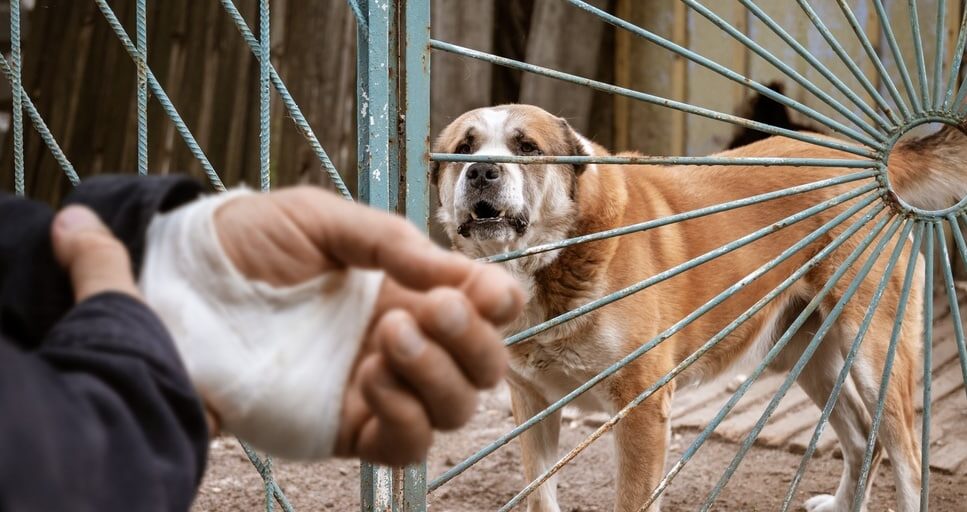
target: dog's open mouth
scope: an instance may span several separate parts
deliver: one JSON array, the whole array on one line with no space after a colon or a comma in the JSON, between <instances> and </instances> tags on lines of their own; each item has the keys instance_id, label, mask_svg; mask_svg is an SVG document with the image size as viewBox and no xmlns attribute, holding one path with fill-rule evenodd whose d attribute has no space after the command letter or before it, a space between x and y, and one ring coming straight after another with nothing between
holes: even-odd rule
<instances>
[{"instance_id":1,"label":"dog's open mouth","mask_svg":"<svg viewBox=\"0 0 967 512\"><path fill-rule=\"evenodd\" d=\"M522 214L511 215L505 210L498 209L495 205L486 201L478 201L471 208L467 219L460 225L458 230L461 236L469 237L472 229L479 228L494 230L498 229L502 226L507 226L513 229L519 234L523 234L527 227L528 222L526 216Z\"/></svg>"}]
</instances>

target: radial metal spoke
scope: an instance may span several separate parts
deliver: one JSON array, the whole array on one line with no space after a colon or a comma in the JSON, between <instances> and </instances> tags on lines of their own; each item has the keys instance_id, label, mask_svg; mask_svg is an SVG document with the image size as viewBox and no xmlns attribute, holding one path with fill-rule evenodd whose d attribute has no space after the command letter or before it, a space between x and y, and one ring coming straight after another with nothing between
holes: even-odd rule
<instances>
[{"instance_id":1,"label":"radial metal spoke","mask_svg":"<svg viewBox=\"0 0 967 512\"><path fill-rule=\"evenodd\" d=\"M944 57L946 26L946 11L947 9L946 0L939 0L938 4L936 25L935 26L935 51L933 69L934 74L933 78L934 82L933 87L933 109L937 110L941 109L944 101L942 89L944 62Z\"/></svg>"},{"instance_id":2,"label":"radial metal spoke","mask_svg":"<svg viewBox=\"0 0 967 512\"><path fill-rule=\"evenodd\" d=\"M923 409L921 427L921 475L920 508L921 512L926 512L929 508L930 454L930 437L932 410L932 376L933 360L932 356L933 334L933 307L934 260L935 256L934 243L934 231L932 226L928 225L926 230L925 271L924 304L924 343L923 382Z\"/></svg>"},{"instance_id":3,"label":"radial metal spoke","mask_svg":"<svg viewBox=\"0 0 967 512\"><path fill-rule=\"evenodd\" d=\"M803 104L760 83L738 73L720 64L634 24L587 3L582 0L565 0L569 3L587 12L612 25L623 29L647 40L735 82L748 87L765 96L803 114L835 131L839 132L872 147L880 147L885 141L885 134L864 121L840 103L800 75L795 76L789 75L795 80L801 80L808 84L811 91L821 99L875 139L874 140ZM786 65L787 70L782 71L797 73ZM720 23L726 23L712 13Z\"/></svg>"},{"instance_id":4,"label":"radial metal spoke","mask_svg":"<svg viewBox=\"0 0 967 512\"><path fill-rule=\"evenodd\" d=\"M589 87L596 90L628 97L637 100L708 118L713 119L775 135L779 135L824 147L838 150L869 158L876 158L880 155L876 150L824 138L778 127L678 101L653 95L555 70L474 50L434 39L431 42L431 48L491 63Z\"/></svg>"},{"instance_id":5,"label":"radial metal spoke","mask_svg":"<svg viewBox=\"0 0 967 512\"><path fill-rule=\"evenodd\" d=\"M600 437L610 430L633 409L638 406L714 347L723 339L766 305L776 298L804 275L882 211L882 203L833 240L821 251L750 308L660 379L645 390L549 469L532 482L499 510L506 511L519 503ZM652 347L673 335L709 310L703 306L661 334L646 345ZM804 246L798 243L738 283L748 284L753 276L757 277L772 269ZM826 225L813 232L810 237L818 236L832 228L834 223L840 223L854 215L858 210L843 213ZM727 298L737 292L738 288L733 287L724 291L715 299L710 300L706 305L714 304L718 298ZM880 228L885 224L885 220L879 224Z\"/></svg>"},{"instance_id":6,"label":"radial metal spoke","mask_svg":"<svg viewBox=\"0 0 967 512\"><path fill-rule=\"evenodd\" d=\"M885 223L881 222L878 229L870 232L856 249L844 260L817 295L809 302L802 312L773 346L760 363L750 375L739 387L711 421L668 472L652 493L648 501L641 509L650 506L665 490L728 414L772 361L791 339L818 307L842 276L847 272L880 232ZM903 222L903 218L896 218L885 235L874 249L869 258L877 258L887 243L891 239ZM858 281L854 279L854 284Z\"/></svg>"},{"instance_id":7,"label":"radial metal spoke","mask_svg":"<svg viewBox=\"0 0 967 512\"><path fill-rule=\"evenodd\" d=\"M481 261L488 263L497 263L530 256L581 244L644 231L666 225L709 215L784 197L795 195L868 178L876 175L876 171L867 171L792 187L733 201L635 224L534 246L527 248L482 258Z\"/></svg>"},{"instance_id":8,"label":"radial metal spoke","mask_svg":"<svg viewBox=\"0 0 967 512\"><path fill-rule=\"evenodd\" d=\"M838 5L845 16L850 26L859 39L868 57L873 64L895 103L906 120L910 120L912 115L906 103L885 67L879 55L866 34L865 30L861 25L846 0L837 0ZM832 34L806 0L796 0L800 5L830 44L839 56L838 43L834 46ZM840 59L848 58L844 51Z\"/></svg>"},{"instance_id":9,"label":"radial metal spoke","mask_svg":"<svg viewBox=\"0 0 967 512\"><path fill-rule=\"evenodd\" d=\"M665 339L675 334L712 308L723 301L731 294L752 282L779 263L774 260L751 273L734 285L695 310L687 317L637 349L577 388L550 406L439 477L430 486L431 491L465 471L469 467L569 403L589 389L645 353ZM678 369L669 374L671 378L737 328L826 257L846 240L864 226L886 207L880 202L798 269L772 292L764 297L706 343L704 347L682 363ZM840 224L874 202L875 196L871 196L834 218L828 223L787 250L790 255L811 243L819 236Z\"/></svg>"},{"instance_id":10,"label":"radial metal spoke","mask_svg":"<svg viewBox=\"0 0 967 512\"><path fill-rule=\"evenodd\" d=\"M882 128L888 131L894 131L900 122L886 102L865 76L860 71L861 82L879 107L884 110L891 119L892 124L881 116L806 48L776 22L764 11L751 0L739 0L747 9L767 26L799 55L821 74L835 87Z\"/></svg>"},{"instance_id":11,"label":"radial metal spoke","mask_svg":"<svg viewBox=\"0 0 967 512\"><path fill-rule=\"evenodd\" d=\"M961 366L962 376L965 383L965 392L967 392L967 346L965 346L965 337L956 289L953 278L950 257L941 224L935 224L940 252L941 267L943 275L954 327L955 335ZM951 227L964 263L967 264L967 247L962 236L959 232L959 227L955 222Z\"/></svg>"},{"instance_id":12,"label":"radial metal spoke","mask_svg":"<svg viewBox=\"0 0 967 512\"><path fill-rule=\"evenodd\" d=\"M783 503L782 512L788 511L808 464L816 450L819 440L825 429L832 411L836 404L846 379L850 372L856 355L867 332L887 286L890 281L900 253L904 245L903 238L895 247L893 256L890 260L871 299L863 320L859 327L839 373L817 423L812 436L802 457L798 468L791 482Z\"/></svg>"},{"instance_id":13,"label":"radial metal spoke","mask_svg":"<svg viewBox=\"0 0 967 512\"><path fill-rule=\"evenodd\" d=\"M482 162L532 164L603 164L626 165L700 166L722 165L727 166L751 166L768 167L775 166L853 168L877 168L881 163L873 160L813 158L762 157L668 156L602 156L546 155L529 156L523 155L486 155L446 153L430 153L430 160L444 162Z\"/></svg>"},{"instance_id":14,"label":"radial metal spoke","mask_svg":"<svg viewBox=\"0 0 967 512\"><path fill-rule=\"evenodd\" d=\"M877 184L872 183L822 202L799 213L790 216L729 243L632 285L568 311L507 338L506 345L511 346L516 344L559 325L648 288L654 285L672 278L690 269L729 253L754 242L779 230L878 188Z\"/></svg>"},{"instance_id":15,"label":"radial metal spoke","mask_svg":"<svg viewBox=\"0 0 967 512\"><path fill-rule=\"evenodd\" d=\"M900 74L908 97L913 104L915 112L918 114L922 113L923 108L919 96L915 92L910 75L884 6L882 0L874 0L874 9L879 19L895 62Z\"/></svg>"},{"instance_id":16,"label":"radial metal spoke","mask_svg":"<svg viewBox=\"0 0 967 512\"><path fill-rule=\"evenodd\" d=\"M874 454L874 448L886 401L898 343L918 258L915 256L919 253L922 240L923 229L918 229L914 235L913 247L907 268L901 293L896 312L896 317L881 378L877 404L871 425L864 457L855 491L852 507L853 512L859 512L863 507L866 495L866 488ZM903 238L908 237L906 232Z\"/></svg>"},{"instance_id":17,"label":"radial metal spoke","mask_svg":"<svg viewBox=\"0 0 967 512\"><path fill-rule=\"evenodd\" d=\"M917 5L917 0L908 0L908 8L914 45L920 90L922 98L922 109L931 105L930 91L926 76L926 69L918 10ZM943 31L943 27L938 27L938 31Z\"/></svg>"},{"instance_id":18,"label":"radial metal spoke","mask_svg":"<svg viewBox=\"0 0 967 512\"><path fill-rule=\"evenodd\" d=\"M957 44L955 48L951 72L947 82L946 91L942 108L945 110L952 108L951 102L953 98L954 91L960 79L960 70L964 52L967 47L967 9L963 9ZM958 106L955 110L959 108L959 102L953 104Z\"/></svg>"}]
</instances>

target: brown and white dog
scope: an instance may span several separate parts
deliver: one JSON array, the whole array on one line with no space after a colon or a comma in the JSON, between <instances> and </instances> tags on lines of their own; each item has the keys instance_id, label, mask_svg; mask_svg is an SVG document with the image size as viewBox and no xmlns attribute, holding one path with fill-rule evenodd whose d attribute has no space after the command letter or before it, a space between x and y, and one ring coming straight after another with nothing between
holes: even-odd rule
<instances>
[{"instance_id":1,"label":"brown and white dog","mask_svg":"<svg viewBox=\"0 0 967 512\"><path fill-rule=\"evenodd\" d=\"M457 249L471 257L480 257L627 225L857 171L815 167L691 166L446 163L435 166L431 175L439 190L439 219ZM849 202L784 228L755 242L512 347L511 391L515 420L525 421L811 233L853 204ZM858 186L852 183L774 200L616 238L574 246L505 263L530 294L526 312L507 332L514 333L642 280ZM709 381L731 368L760 359L870 230L865 227L674 380L637 407L615 427L618 474L615 511L638 510L662 478L668 444L670 404L676 388ZM582 396L574 404L582 408L614 414L750 307L852 224L849 219ZM836 494L816 496L805 502L808 511L848 511L859 474L911 244L907 242L830 420L841 444L845 467ZM608 151L573 131L566 121L532 105L507 105L470 111L454 121L438 137L434 151L486 155L608 155ZM920 482L919 448L914 409L917 368L921 347L923 262L919 260L891 377L872 474L884 448L892 461L899 511L918 511ZM935 207L967 191L967 139L951 128L926 139L900 144L889 157L891 179L901 196L924 207ZM822 409L895 246L891 241L797 381ZM559 412L522 434L523 472L529 482L558 461ZM719 155L733 157L859 158L846 153L775 136ZM813 317L771 366L786 371L797 361L816 326L834 307L872 248L830 291ZM558 511L554 477L529 497L528 511Z\"/></svg>"}]
</instances>

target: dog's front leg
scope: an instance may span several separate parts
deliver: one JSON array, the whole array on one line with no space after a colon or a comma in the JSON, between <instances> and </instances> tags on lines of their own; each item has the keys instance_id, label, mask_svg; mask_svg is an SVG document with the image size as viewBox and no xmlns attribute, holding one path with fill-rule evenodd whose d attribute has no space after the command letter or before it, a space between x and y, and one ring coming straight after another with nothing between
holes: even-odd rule
<instances>
[{"instance_id":1,"label":"dog's front leg","mask_svg":"<svg viewBox=\"0 0 967 512\"><path fill-rule=\"evenodd\" d=\"M615 508L615 512L634 512L644 505L659 482L663 473L670 430L670 413L673 390L671 386L665 386L634 409L615 426L615 449L617 453L618 469ZM616 389L615 409L619 410L633 400L637 393L625 385L623 390ZM658 499L647 510L651 512L657 512L661 506Z\"/></svg>"},{"instance_id":2,"label":"dog's front leg","mask_svg":"<svg viewBox=\"0 0 967 512\"><path fill-rule=\"evenodd\" d=\"M529 484L556 462L561 419L560 411L557 411L522 434L520 438L525 481ZM514 382L510 385L514 418L518 425L523 423L547 407L548 403L532 386L525 382ZM527 498L528 512L560 512L557 500L557 476L555 474Z\"/></svg>"}]
</instances>

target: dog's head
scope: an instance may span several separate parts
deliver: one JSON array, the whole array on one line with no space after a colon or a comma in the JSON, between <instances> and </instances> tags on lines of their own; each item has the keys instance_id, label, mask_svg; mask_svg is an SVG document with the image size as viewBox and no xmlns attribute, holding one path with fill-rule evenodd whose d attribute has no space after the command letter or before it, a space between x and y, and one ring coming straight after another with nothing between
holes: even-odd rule
<instances>
[{"instance_id":1,"label":"dog's head","mask_svg":"<svg viewBox=\"0 0 967 512\"><path fill-rule=\"evenodd\" d=\"M440 207L437 216L456 247L466 254L477 257L566 237L576 212L575 197L578 177L586 169L584 165L560 164L541 164L437 162L431 170L431 179L438 189ZM591 154L594 148L588 141L573 131L566 121L537 107L526 105L505 105L473 110L462 115L443 130L435 143L434 152L495 156L526 155L578 156Z\"/></svg>"}]
</instances>

